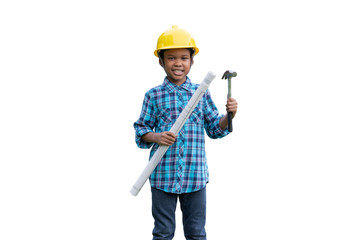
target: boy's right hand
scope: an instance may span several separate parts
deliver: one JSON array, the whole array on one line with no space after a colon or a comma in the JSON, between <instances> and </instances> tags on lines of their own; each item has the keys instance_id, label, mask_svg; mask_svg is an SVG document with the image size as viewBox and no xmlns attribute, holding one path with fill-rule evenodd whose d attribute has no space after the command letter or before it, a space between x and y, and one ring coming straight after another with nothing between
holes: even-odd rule
<instances>
[{"instance_id":1,"label":"boy's right hand","mask_svg":"<svg viewBox=\"0 0 360 240\"><path fill-rule=\"evenodd\" d=\"M156 143L160 145L171 146L176 141L176 137L174 133L170 132L161 132L156 134Z\"/></svg>"},{"instance_id":2,"label":"boy's right hand","mask_svg":"<svg viewBox=\"0 0 360 240\"><path fill-rule=\"evenodd\" d=\"M174 133L170 132L162 132L160 133L148 132L141 137L142 140L146 142L151 142L156 143L160 145L171 146L176 141L176 137Z\"/></svg>"}]
</instances>

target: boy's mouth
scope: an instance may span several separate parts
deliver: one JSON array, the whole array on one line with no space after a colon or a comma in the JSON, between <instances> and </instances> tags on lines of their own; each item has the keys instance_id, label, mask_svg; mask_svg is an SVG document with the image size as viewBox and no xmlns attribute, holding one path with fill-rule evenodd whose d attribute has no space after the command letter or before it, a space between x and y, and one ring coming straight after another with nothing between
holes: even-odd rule
<instances>
[{"instance_id":1,"label":"boy's mouth","mask_svg":"<svg viewBox=\"0 0 360 240\"><path fill-rule=\"evenodd\" d=\"M173 75L180 76L182 75L184 71L182 70L173 70L172 72L175 74Z\"/></svg>"}]
</instances>

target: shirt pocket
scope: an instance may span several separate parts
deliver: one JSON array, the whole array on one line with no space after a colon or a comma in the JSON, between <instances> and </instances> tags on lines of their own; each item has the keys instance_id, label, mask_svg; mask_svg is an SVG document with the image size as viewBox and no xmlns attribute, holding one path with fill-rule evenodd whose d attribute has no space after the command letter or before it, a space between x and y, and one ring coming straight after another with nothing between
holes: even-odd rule
<instances>
[{"instance_id":1,"label":"shirt pocket","mask_svg":"<svg viewBox=\"0 0 360 240\"><path fill-rule=\"evenodd\" d=\"M166 108L167 109L162 109L157 117L158 121L158 127L161 129L163 129L169 126L169 125L171 126L172 119L171 118L171 113L170 109Z\"/></svg>"},{"instance_id":2,"label":"shirt pocket","mask_svg":"<svg viewBox=\"0 0 360 240\"><path fill-rule=\"evenodd\" d=\"M203 121L203 116L202 112L199 107L196 107L193 111L189 118L190 119L190 123L198 125L202 125Z\"/></svg>"}]
</instances>

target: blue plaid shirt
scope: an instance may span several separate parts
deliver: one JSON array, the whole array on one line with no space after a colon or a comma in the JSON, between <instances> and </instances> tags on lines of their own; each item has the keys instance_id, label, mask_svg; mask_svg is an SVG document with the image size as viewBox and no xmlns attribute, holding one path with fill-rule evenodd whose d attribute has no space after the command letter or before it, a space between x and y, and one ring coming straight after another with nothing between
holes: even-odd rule
<instances>
[{"instance_id":1,"label":"blue plaid shirt","mask_svg":"<svg viewBox=\"0 0 360 240\"><path fill-rule=\"evenodd\" d=\"M208 168L206 158L205 149L204 128L209 138L221 138L230 133L226 130L222 130L219 125L219 120L224 115L220 115L214 103L208 89L178 135L175 142L167 151L158 165L155 169L150 177L150 183L152 187L168 192L179 194L197 191L204 188L209 179ZM145 94L141 114L139 118L134 124L137 145L141 148L148 148L152 147L150 154L150 159L160 145L146 142L141 140L141 136L149 132L158 132L169 131L171 127L187 104L199 85L191 83L189 77L181 86L171 83L166 77L163 84L151 89Z\"/></svg>"}]
</instances>

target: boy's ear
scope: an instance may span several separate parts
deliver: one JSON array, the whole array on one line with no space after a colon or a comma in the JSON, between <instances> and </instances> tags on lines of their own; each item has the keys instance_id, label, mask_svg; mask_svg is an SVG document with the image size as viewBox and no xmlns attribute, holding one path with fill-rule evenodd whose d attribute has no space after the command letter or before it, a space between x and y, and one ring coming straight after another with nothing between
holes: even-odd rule
<instances>
[{"instance_id":1,"label":"boy's ear","mask_svg":"<svg viewBox=\"0 0 360 240\"><path fill-rule=\"evenodd\" d=\"M159 58L159 65L160 63L161 67L165 67L163 65L163 62L161 58Z\"/></svg>"}]
</instances>

